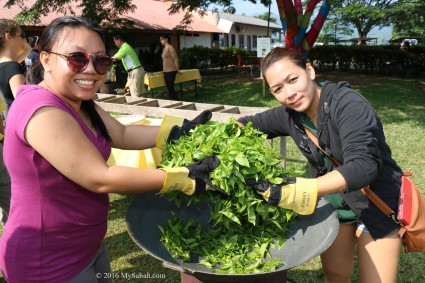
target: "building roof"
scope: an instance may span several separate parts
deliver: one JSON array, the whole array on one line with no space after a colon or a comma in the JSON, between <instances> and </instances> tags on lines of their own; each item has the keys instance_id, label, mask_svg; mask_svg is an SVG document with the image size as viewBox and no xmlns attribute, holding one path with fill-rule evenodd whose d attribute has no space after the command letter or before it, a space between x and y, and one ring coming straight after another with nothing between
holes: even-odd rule
<instances>
[{"instance_id":1,"label":"building roof","mask_svg":"<svg viewBox=\"0 0 425 283\"><path fill-rule=\"evenodd\" d=\"M134 25L133 28L145 30L156 30L160 31L173 30L178 25L179 25L184 16L184 11L173 15L169 15L169 9L171 5L171 1L141 0L132 0L132 2L137 8L132 12L130 11L122 15L122 18L134 21ZM188 30L195 32L217 33L221 33L225 32L217 27L217 16L209 11L203 19L195 13L193 21ZM15 5L10 8L5 8L6 0L0 0L0 18L13 19L21 10L20 5ZM58 17L66 15L64 13L52 12L45 16L40 17L41 22L35 25L37 26L47 26L50 22ZM77 7L77 3L73 2L69 6L74 10L77 15L81 15L81 9ZM36 2L36 0L26 0L25 5L29 6Z\"/></svg>"},{"instance_id":2,"label":"building roof","mask_svg":"<svg viewBox=\"0 0 425 283\"><path fill-rule=\"evenodd\" d=\"M133 12L126 13L126 18L135 22L135 27L140 29L151 30L172 30L178 25L179 25L184 16L183 12L177 13L179 14L170 15L168 10L171 5L171 1L140 0L133 0L133 2L138 8ZM224 31L217 27L217 18L213 13L208 12L203 19L194 13L193 22L188 30L196 32L221 33Z\"/></svg>"},{"instance_id":3,"label":"building roof","mask_svg":"<svg viewBox=\"0 0 425 283\"><path fill-rule=\"evenodd\" d=\"M226 13L218 13L220 18L230 21L234 23L257 26L266 27L268 26L268 21L257 18L239 15ZM281 25L276 23L270 22L270 28L277 29L282 29Z\"/></svg>"}]
</instances>

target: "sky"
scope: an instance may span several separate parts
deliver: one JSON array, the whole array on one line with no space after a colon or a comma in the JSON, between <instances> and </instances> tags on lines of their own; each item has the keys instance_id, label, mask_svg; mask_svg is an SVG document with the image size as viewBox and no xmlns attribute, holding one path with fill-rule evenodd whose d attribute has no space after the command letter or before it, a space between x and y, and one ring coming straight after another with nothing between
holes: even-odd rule
<instances>
[{"instance_id":1,"label":"sky","mask_svg":"<svg viewBox=\"0 0 425 283\"><path fill-rule=\"evenodd\" d=\"M265 13L268 12L268 7L267 7L260 3L256 4L251 3L247 0L233 0L233 4L231 6L235 7L236 9L236 14L240 15L244 14L247 16L257 16ZM278 11L276 2L273 2L271 7L271 11L277 18L278 16ZM217 7L219 11L223 11L223 7L219 6L220 7ZM215 6L211 6L210 8L214 7ZM259 2L258 0L256 1Z\"/></svg>"},{"instance_id":2,"label":"sky","mask_svg":"<svg viewBox=\"0 0 425 283\"><path fill-rule=\"evenodd\" d=\"M233 5L236 9L236 14L242 15L244 12L246 16L257 16L265 13L268 12L268 7L267 7L260 3L254 4L248 1L240 0L233 0ZM276 2L272 1L271 8L271 12L276 18L279 15L277 6Z\"/></svg>"}]
</instances>

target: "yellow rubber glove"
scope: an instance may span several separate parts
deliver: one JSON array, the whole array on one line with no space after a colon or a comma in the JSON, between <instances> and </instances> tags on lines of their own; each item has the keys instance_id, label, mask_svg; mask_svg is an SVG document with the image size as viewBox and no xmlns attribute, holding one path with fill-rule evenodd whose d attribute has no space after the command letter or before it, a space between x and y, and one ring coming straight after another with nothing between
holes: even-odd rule
<instances>
[{"instance_id":1,"label":"yellow rubber glove","mask_svg":"<svg viewBox=\"0 0 425 283\"><path fill-rule=\"evenodd\" d=\"M264 180L256 182L252 180L247 180L247 184L253 187L268 203L276 205L283 208L292 210L301 215L309 215L314 213L317 201L318 191L318 178L311 179L301 178L296 178L295 182L293 178L287 178L285 183L277 185L276 184L272 184Z\"/></svg>"},{"instance_id":2,"label":"yellow rubber glove","mask_svg":"<svg viewBox=\"0 0 425 283\"><path fill-rule=\"evenodd\" d=\"M178 167L174 168L159 168L167 173L163 186L159 193L162 194L177 190L181 191L187 195L194 195L196 186L196 181L190 178L189 177L189 169L185 167Z\"/></svg>"},{"instance_id":3,"label":"yellow rubber glove","mask_svg":"<svg viewBox=\"0 0 425 283\"><path fill-rule=\"evenodd\" d=\"M192 120L189 120L179 117L170 116L166 115L161 123L159 131L156 140L156 147L162 150L166 144L178 139L183 135L187 134L199 124L203 124L209 121L212 117L212 113L210 110L206 110Z\"/></svg>"},{"instance_id":4,"label":"yellow rubber glove","mask_svg":"<svg viewBox=\"0 0 425 283\"><path fill-rule=\"evenodd\" d=\"M178 190L188 195L192 195L196 192L199 192L209 190L217 191L225 195L229 195L225 191L213 185L209 177L209 173L219 166L220 162L216 156L208 156L197 162L184 167L168 168L159 168L167 173L163 186L159 193L162 194Z\"/></svg>"}]
</instances>

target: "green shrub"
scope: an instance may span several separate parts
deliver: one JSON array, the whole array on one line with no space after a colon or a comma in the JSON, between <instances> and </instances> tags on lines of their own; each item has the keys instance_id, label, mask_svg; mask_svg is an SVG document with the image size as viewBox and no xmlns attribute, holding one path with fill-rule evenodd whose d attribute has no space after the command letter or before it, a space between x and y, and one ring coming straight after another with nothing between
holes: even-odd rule
<instances>
[{"instance_id":1,"label":"green shrub","mask_svg":"<svg viewBox=\"0 0 425 283\"><path fill-rule=\"evenodd\" d=\"M316 46L311 49L308 55L309 60L317 70L339 70L347 72L374 74L393 75L399 76L408 75L418 76L425 73L425 46L412 46L409 51L400 50L400 46L396 45L375 46L337 45L326 45L322 46ZM203 71L209 68L218 68L222 70L227 67L231 66L237 69L238 63L238 55L241 59L242 65L258 65L258 59L254 52L238 48L232 47L222 49L197 46L181 49L179 56L182 69L190 69L195 68ZM151 57L160 58L160 55Z\"/></svg>"},{"instance_id":2,"label":"green shrub","mask_svg":"<svg viewBox=\"0 0 425 283\"><path fill-rule=\"evenodd\" d=\"M206 70L208 68L218 68L222 69L231 66L237 66L238 60L238 55L242 55L242 60L245 65L257 63L257 59L252 52L243 49L232 47L222 49L202 47L203 46L193 46L195 47L181 49L179 53L179 58L182 69L190 69L194 68L202 70Z\"/></svg>"},{"instance_id":3,"label":"green shrub","mask_svg":"<svg viewBox=\"0 0 425 283\"><path fill-rule=\"evenodd\" d=\"M425 46L414 46L408 51L401 50L399 45L369 46L349 46L337 45L335 46L316 46L309 51L308 58L310 62L312 62L314 67L319 70L338 70L361 73L369 73L391 75L422 75L425 71Z\"/></svg>"}]
</instances>

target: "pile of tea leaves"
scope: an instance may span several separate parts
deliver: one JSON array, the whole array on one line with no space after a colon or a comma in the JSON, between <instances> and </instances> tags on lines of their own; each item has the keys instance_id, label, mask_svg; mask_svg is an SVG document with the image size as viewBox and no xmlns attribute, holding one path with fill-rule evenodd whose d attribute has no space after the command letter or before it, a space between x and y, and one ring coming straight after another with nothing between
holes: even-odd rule
<instances>
[{"instance_id":1,"label":"pile of tea leaves","mask_svg":"<svg viewBox=\"0 0 425 283\"><path fill-rule=\"evenodd\" d=\"M175 213L165 226L158 228L162 231L161 241L174 257L187 261L200 258L199 263L211 268L214 272L226 274L246 274L273 271L285 264L280 258L272 258L269 252L271 248L282 248L285 242L287 229L295 220L296 215L293 211L284 209L265 203L261 195L257 194L252 188L245 183L246 179L266 180L277 185L282 182L282 174L286 176L301 176L304 172L286 169L280 166L281 157L278 151L268 145L265 134L253 128L251 122L242 128L232 117L228 122L222 123L215 121L210 121L203 125L199 125L187 135L166 146L162 153L162 167L178 167L187 165L200 160L206 156L215 155L219 158L220 164L210 175L213 184L227 192L231 196L227 197L213 191L209 191L191 196L187 196L180 192L172 192L167 194L168 201L174 201L178 205L195 205L200 202L208 201L211 215L208 228L202 227L195 217L185 222Z\"/></svg>"}]
</instances>

